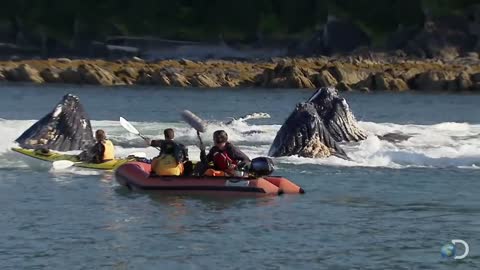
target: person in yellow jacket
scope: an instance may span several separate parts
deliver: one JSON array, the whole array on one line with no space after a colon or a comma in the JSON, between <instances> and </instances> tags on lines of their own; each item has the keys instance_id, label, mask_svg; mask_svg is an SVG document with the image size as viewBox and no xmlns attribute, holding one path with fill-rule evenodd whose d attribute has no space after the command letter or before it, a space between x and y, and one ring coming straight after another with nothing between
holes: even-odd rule
<instances>
[{"instance_id":1,"label":"person in yellow jacket","mask_svg":"<svg viewBox=\"0 0 480 270\"><path fill-rule=\"evenodd\" d=\"M170 128L164 130L165 140L149 140L148 143L152 146L159 147L161 151L157 157L152 160L152 172L160 176L178 176L183 174L185 169L184 164L187 168L192 166L188 159L188 149L182 144L174 141L174 130Z\"/></svg>"},{"instance_id":2,"label":"person in yellow jacket","mask_svg":"<svg viewBox=\"0 0 480 270\"><path fill-rule=\"evenodd\" d=\"M95 136L97 143L90 148L86 151L82 152L79 156L79 160L95 163L101 163L109 161L115 159L115 151L114 146L112 142L106 138L105 130L100 129L96 131Z\"/></svg>"}]
</instances>

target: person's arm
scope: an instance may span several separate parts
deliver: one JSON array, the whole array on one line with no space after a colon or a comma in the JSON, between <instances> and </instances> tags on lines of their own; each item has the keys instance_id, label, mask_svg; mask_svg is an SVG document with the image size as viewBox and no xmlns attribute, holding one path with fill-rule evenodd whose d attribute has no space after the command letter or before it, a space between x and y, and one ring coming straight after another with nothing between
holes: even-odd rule
<instances>
[{"instance_id":1,"label":"person's arm","mask_svg":"<svg viewBox=\"0 0 480 270\"><path fill-rule=\"evenodd\" d=\"M188 148L186 147L182 144L181 146L182 148L184 159L184 161L188 161L189 159L188 152Z\"/></svg>"},{"instance_id":2,"label":"person's arm","mask_svg":"<svg viewBox=\"0 0 480 270\"><path fill-rule=\"evenodd\" d=\"M236 147L230 144L229 155L233 160L245 162L250 162L250 160L248 156L239 149Z\"/></svg>"},{"instance_id":3,"label":"person's arm","mask_svg":"<svg viewBox=\"0 0 480 270\"><path fill-rule=\"evenodd\" d=\"M165 140L151 140L150 142L150 146L155 147L162 147L162 145Z\"/></svg>"},{"instance_id":4,"label":"person's arm","mask_svg":"<svg viewBox=\"0 0 480 270\"><path fill-rule=\"evenodd\" d=\"M215 151L215 147L212 147L207 155L205 149L202 149L200 153L200 158L202 162L209 163L213 161L213 155Z\"/></svg>"},{"instance_id":5,"label":"person's arm","mask_svg":"<svg viewBox=\"0 0 480 270\"><path fill-rule=\"evenodd\" d=\"M206 162L207 156L206 151L203 147L203 149L200 149L200 161L202 162Z\"/></svg>"}]
</instances>

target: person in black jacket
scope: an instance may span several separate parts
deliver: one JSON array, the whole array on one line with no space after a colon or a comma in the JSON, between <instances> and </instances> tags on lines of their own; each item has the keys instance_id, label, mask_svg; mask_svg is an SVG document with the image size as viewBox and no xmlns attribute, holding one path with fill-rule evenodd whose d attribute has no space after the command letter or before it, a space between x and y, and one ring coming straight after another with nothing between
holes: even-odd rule
<instances>
[{"instance_id":1,"label":"person in black jacket","mask_svg":"<svg viewBox=\"0 0 480 270\"><path fill-rule=\"evenodd\" d=\"M230 174L236 169L240 166L249 163L250 161L249 157L239 149L229 142L228 141L228 134L223 130L216 130L213 135L214 145L207 155L204 147L202 147L200 155L201 163L206 164L213 163L213 167L215 170L222 171L226 172Z\"/></svg>"},{"instance_id":2,"label":"person in black jacket","mask_svg":"<svg viewBox=\"0 0 480 270\"><path fill-rule=\"evenodd\" d=\"M164 140L151 140L147 139L147 143L151 146L155 147L160 148L159 156L155 159L167 156L173 156L178 163L184 165L184 170L183 174L186 175L191 174L193 168L191 162L189 161L188 150L183 144L174 141L174 130L170 128L164 130L164 134L165 138Z\"/></svg>"},{"instance_id":3,"label":"person in black jacket","mask_svg":"<svg viewBox=\"0 0 480 270\"><path fill-rule=\"evenodd\" d=\"M151 146L160 148L159 157L163 154L167 154L174 155L178 162L185 162L189 160L188 149L182 144L174 141L175 134L173 129L169 128L164 130L164 134L165 138L164 140L150 140L146 142Z\"/></svg>"}]
</instances>

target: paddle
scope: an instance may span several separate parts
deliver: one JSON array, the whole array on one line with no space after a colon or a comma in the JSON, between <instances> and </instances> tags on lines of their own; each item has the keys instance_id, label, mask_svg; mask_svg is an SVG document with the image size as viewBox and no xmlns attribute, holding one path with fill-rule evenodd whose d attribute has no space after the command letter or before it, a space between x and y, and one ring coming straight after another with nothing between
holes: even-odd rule
<instances>
[{"instance_id":1,"label":"paddle","mask_svg":"<svg viewBox=\"0 0 480 270\"><path fill-rule=\"evenodd\" d=\"M131 133L139 136L146 141L148 141L148 139L144 136L130 123L124 118L122 117L120 117L120 123L124 129Z\"/></svg>"},{"instance_id":2,"label":"paddle","mask_svg":"<svg viewBox=\"0 0 480 270\"><path fill-rule=\"evenodd\" d=\"M151 141L150 140L139 132L133 125L124 118L122 117L120 117L120 123L124 129L125 129L129 132L136 135L140 136L141 138L147 142ZM160 152L160 148L156 147L154 148L157 148Z\"/></svg>"},{"instance_id":3,"label":"paddle","mask_svg":"<svg viewBox=\"0 0 480 270\"><path fill-rule=\"evenodd\" d=\"M61 170L66 169L74 165L76 163L68 160L57 160L59 161L54 161L52 164L52 166L54 170Z\"/></svg>"},{"instance_id":4,"label":"paddle","mask_svg":"<svg viewBox=\"0 0 480 270\"><path fill-rule=\"evenodd\" d=\"M206 126L203 120L199 117L190 111L188 110L184 110L181 115L184 121L192 127L197 131L197 136L199 140L200 144L200 149L204 149L204 147L203 142L201 138L200 133L206 131Z\"/></svg>"},{"instance_id":5,"label":"paddle","mask_svg":"<svg viewBox=\"0 0 480 270\"><path fill-rule=\"evenodd\" d=\"M63 170L69 168L73 166L77 163L82 163L80 162L75 162L68 160L57 160L59 161L54 161L52 164L52 168L55 170ZM134 152L130 154L127 156L130 157L146 158L146 153L144 152Z\"/></svg>"}]
</instances>

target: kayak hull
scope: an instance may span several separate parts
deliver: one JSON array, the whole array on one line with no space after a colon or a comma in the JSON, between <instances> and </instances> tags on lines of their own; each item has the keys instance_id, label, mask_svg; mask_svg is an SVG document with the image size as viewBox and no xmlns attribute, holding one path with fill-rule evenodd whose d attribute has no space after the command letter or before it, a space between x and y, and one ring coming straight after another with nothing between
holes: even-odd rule
<instances>
[{"instance_id":1,"label":"kayak hull","mask_svg":"<svg viewBox=\"0 0 480 270\"><path fill-rule=\"evenodd\" d=\"M277 195L285 193L294 193L296 194L303 193L304 190L294 184L286 178L278 177L259 178L251 179L235 177L194 176L150 176L151 166L149 164L138 162L129 162L119 167L115 172L116 179L119 184L133 190L144 191L159 191L163 192L187 194L210 193L228 195L247 195L260 196ZM289 188L284 190L282 186L288 186ZM286 183L287 180L291 185ZM294 186L298 187L295 190Z\"/></svg>"},{"instance_id":2,"label":"kayak hull","mask_svg":"<svg viewBox=\"0 0 480 270\"><path fill-rule=\"evenodd\" d=\"M96 163L80 162L79 161L76 155L63 154L55 151L51 151L47 154L42 154L32 149L18 148L11 148L12 151L37 160L49 162L53 162L62 160L66 160L70 161L75 162L73 166L78 167L91 169L104 170L113 170L131 160L132 159L117 159L97 164Z\"/></svg>"}]
</instances>

